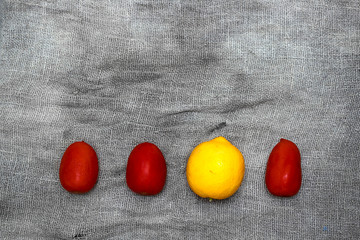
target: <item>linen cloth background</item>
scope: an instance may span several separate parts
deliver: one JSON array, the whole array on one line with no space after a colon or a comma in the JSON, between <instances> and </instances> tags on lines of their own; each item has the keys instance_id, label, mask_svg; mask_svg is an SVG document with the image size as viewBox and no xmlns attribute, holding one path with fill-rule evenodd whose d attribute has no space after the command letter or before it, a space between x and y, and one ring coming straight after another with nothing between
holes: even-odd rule
<instances>
[{"instance_id":1,"label":"linen cloth background","mask_svg":"<svg viewBox=\"0 0 360 240\"><path fill-rule=\"evenodd\" d=\"M324 239L360 239L359 182L359 132L360 6L358 0L308 0L174 1L170 0L150 1L26 1L1 1L0 24L0 239ZM225 137L243 152L246 164L245 178L237 193L227 200L210 202L195 195L187 185L185 170L188 157L195 145L221 135ZM127 158L133 147L143 141L153 142L162 150L168 165L167 183L160 195L148 197L136 195L127 188L125 178ZM302 155L303 180L300 192L293 198L278 198L269 194L264 183L266 163L271 150L282 137L297 143ZM97 151L100 167L98 183L92 191L83 196L67 193L59 184L58 171L62 154L73 141L87 141Z\"/></svg>"}]
</instances>

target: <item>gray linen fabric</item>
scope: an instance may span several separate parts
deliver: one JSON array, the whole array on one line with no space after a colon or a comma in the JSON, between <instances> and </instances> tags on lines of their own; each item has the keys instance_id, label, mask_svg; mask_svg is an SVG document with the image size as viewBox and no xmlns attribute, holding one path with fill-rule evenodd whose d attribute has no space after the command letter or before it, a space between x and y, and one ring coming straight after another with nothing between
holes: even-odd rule
<instances>
[{"instance_id":1,"label":"gray linen fabric","mask_svg":"<svg viewBox=\"0 0 360 240\"><path fill-rule=\"evenodd\" d=\"M72 1L6 0L0 4L0 239L360 239L360 153L359 149L360 53L360 5L358 0L309 0L175 1L171 0L149 1L98 1L92 0ZM188 157L195 145L221 135L225 137L243 152L246 164L246 174L240 189L230 199L209 202L196 196L187 185L185 170ZM160 195L148 197L136 195L127 188L125 178L127 158L133 147L142 141L150 141L161 149L166 159L168 168L167 183ZM303 180L300 192L293 198L278 198L269 194L264 183L266 162L271 150L282 137L297 143L302 155ZM100 167L98 183L92 191L83 196L67 193L59 184L58 171L62 154L73 141L87 141L97 151Z\"/></svg>"}]
</instances>

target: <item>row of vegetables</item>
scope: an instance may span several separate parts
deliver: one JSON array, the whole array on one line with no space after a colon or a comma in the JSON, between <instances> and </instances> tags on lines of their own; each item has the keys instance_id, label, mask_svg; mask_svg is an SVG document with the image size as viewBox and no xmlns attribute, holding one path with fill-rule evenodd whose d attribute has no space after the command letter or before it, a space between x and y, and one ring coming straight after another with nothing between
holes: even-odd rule
<instances>
[{"instance_id":1,"label":"row of vegetables","mask_svg":"<svg viewBox=\"0 0 360 240\"><path fill-rule=\"evenodd\" d=\"M221 136L211 140L201 143L193 149L187 162L186 174L188 183L193 192L203 198L216 199L224 199L233 195L238 189L242 182L245 170L245 162L243 156L239 150L227 140ZM143 195L155 195L159 193L163 190L167 176L167 167L165 159L161 151L155 144L147 142L143 142L134 147L128 158L126 170L126 181L127 185L133 192ZM265 181L267 188L271 194L283 197L288 197L296 195L300 189L302 180L301 161L300 152L295 143L285 139L280 139L270 153L267 163L265 177ZM72 143L63 154L60 165L59 174L60 182L64 189L72 193L82 194L90 191L96 184L98 178L99 166L98 158L94 149L84 141Z\"/></svg>"}]
</instances>

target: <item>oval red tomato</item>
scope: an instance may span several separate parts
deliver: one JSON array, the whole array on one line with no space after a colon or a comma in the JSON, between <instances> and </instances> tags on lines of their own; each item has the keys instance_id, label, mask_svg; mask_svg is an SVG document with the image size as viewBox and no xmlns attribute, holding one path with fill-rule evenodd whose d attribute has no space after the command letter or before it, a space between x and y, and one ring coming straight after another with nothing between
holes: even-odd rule
<instances>
[{"instance_id":1,"label":"oval red tomato","mask_svg":"<svg viewBox=\"0 0 360 240\"><path fill-rule=\"evenodd\" d=\"M82 141L83 142L75 142L70 145L66 150L61 160L60 168L59 173L60 181L63 188L70 192L75 193L85 193L89 191L93 188L97 181L98 175L98 159L96 153L92 147L88 144Z\"/></svg>"},{"instance_id":2,"label":"oval red tomato","mask_svg":"<svg viewBox=\"0 0 360 240\"><path fill-rule=\"evenodd\" d=\"M149 142L145 142L136 146L132 151L129 156L127 164L126 173L126 181L129 188L136 193L143 195L153 195L157 194L161 192L165 184L167 171L166 163L162 153L159 148L155 145Z\"/></svg>"},{"instance_id":3,"label":"oval red tomato","mask_svg":"<svg viewBox=\"0 0 360 240\"><path fill-rule=\"evenodd\" d=\"M270 193L277 196L288 197L292 196L297 194L300 189L302 180L301 163L300 151L294 143L290 141L285 139L281 139L279 143L274 147L268 159L265 177L265 182L268 189Z\"/></svg>"}]
</instances>

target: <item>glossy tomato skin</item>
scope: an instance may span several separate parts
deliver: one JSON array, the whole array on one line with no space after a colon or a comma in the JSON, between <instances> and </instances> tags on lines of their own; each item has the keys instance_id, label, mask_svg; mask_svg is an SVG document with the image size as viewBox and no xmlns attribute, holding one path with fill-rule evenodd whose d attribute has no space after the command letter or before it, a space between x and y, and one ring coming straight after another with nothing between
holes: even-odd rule
<instances>
[{"instance_id":1,"label":"glossy tomato skin","mask_svg":"<svg viewBox=\"0 0 360 240\"><path fill-rule=\"evenodd\" d=\"M126 173L126 181L129 188L134 192L143 195L155 195L161 192L165 184L167 171L166 163L162 153L158 147L153 144L148 142L144 142L136 146L132 151L129 156L127 164Z\"/></svg>"},{"instance_id":2,"label":"glossy tomato skin","mask_svg":"<svg viewBox=\"0 0 360 240\"><path fill-rule=\"evenodd\" d=\"M292 142L288 140L284 139L280 139L280 141L273 149L268 159L265 177L265 182L268 189L270 193L277 196L286 197L290 197L296 195L300 189L302 180L301 161L300 152L296 145Z\"/></svg>"},{"instance_id":3,"label":"glossy tomato skin","mask_svg":"<svg viewBox=\"0 0 360 240\"><path fill-rule=\"evenodd\" d=\"M98 165L98 159L95 150L88 144L83 141L81 142L74 142L68 147L63 155L60 165L59 175L61 184L63 188L70 192L75 193L85 193L91 190L97 182L99 166Z\"/></svg>"}]
</instances>

